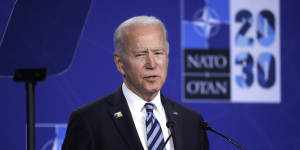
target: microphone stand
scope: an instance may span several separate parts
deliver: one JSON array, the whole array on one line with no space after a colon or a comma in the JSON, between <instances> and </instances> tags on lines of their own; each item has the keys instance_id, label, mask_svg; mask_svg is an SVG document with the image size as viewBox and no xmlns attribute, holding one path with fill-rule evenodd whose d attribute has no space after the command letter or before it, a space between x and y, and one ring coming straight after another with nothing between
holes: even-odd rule
<instances>
[{"instance_id":1,"label":"microphone stand","mask_svg":"<svg viewBox=\"0 0 300 150\"><path fill-rule=\"evenodd\" d=\"M247 150L244 148L239 144L232 139L226 136L210 127L208 123L206 122L202 122L202 127L204 130L208 130L224 138L237 147L241 150Z\"/></svg>"},{"instance_id":2,"label":"microphone stand","mask_svg":"<svg viewBox=\"0 0 300 150\"><path fill-rule=\"evenodd\" d=\"M35 100L35 86L38 80L39 81L45 80L46 76L46 69L42 68L40 69L17 69L14 75L14 81L19 82L24 82L26 83L27 103L27 150L35 150Z\"/></svg>"},{"instance_id":3,"label":"microphone stand","mask_svg":"<svg viewBox=\"0 0 300 150\"><path fill-rule=\"evenodd\" d=\"M160 150L163 150L170 139L170 138L174 136L173 132L174 134L173 128L174 130L174 122L170 120L171 121L167 121L166 125L168 129L169 128L171 133L167 139L164 143L162 149Z\"/></svg>"}]
</instances>

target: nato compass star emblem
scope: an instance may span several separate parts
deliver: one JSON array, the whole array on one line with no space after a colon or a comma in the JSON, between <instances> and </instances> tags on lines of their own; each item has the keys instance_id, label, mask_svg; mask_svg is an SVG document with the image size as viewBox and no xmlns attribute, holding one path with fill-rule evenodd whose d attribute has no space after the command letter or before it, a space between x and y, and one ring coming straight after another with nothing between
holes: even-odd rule
<instances>
[{"instance_id":1,"label":"nato compass star emblem","mask_svg":"<svg viewBox=\"0 0 300 150\"><path fill-rule=\"evenodd\" d=\"M193 17L193 21L192 22L194 26L194 29L198 35L202 37L209 38L214 36L219 32L220 28L219 24L221 23L221 22L218 15L215 10L212 9L207 7L203 7L203 8L198 9L195 13Z\"/></svg>"}]
</instances>

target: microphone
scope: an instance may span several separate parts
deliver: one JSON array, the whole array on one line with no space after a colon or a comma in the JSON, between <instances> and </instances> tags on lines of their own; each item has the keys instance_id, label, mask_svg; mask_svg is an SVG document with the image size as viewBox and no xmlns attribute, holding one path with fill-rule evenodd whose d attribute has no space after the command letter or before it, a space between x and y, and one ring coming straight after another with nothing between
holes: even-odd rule
<instances>
[{"instance_id":1,"label":"microphone","mask_svg":"<svg viewBox=\"0 0 300 150\"><path fill-rule=\"evenodd\" d=\"M210 127L208 123L204 121L201 122L201 126L204 130L208 130L224 138L231 143L237 147L241 150L246 150L246 149L236 142L230 138L217 131Z\"/></svg>"},{"instance_id":2,"label":"microphone","mask_svg":"<svg viewBox=\"0 0 300 150\"><path fill-rule=\"evenodd\" d=\"M170 138L174 136L174 123L175 125L174 121L170 120L168 120L166 124L167 128L170 129L171 133L167 139L164 143L162 149L160 150L163 150L170 139Z\"/></svg>"}]
</instances>

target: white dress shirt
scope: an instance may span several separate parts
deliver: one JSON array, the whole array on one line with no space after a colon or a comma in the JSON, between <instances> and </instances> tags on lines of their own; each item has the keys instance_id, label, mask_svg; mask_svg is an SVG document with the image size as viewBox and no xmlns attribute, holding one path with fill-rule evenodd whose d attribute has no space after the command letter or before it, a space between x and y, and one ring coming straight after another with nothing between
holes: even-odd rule
<instances>
[{"instance_id":1,"label":"white dress shirt","mask_svg":"<svg viewBox=\"0 0 300 150\"><path fill-rule=\"evenodd\" d=\"M146 101L145 101L134 93L129 89L127 87L125 83L123 83L122 86L122 90L126 100L129 106L130 111L135 125L138 135L143 146L144 150L148 150L147 145L147 141L146 124L145 122L147 113L144 107L144 105L148 102ZM160 125L161 126L165 142L168 137L169 137L170 133L169 129L165 126L167 121L165 111L163 106L161 102L160 91L159 91L156 97L151 101L149 102L155 105L153 112ZM174 150L174 146L172 137L166 145L166 150Z\"/></svg>"}]
</instances>

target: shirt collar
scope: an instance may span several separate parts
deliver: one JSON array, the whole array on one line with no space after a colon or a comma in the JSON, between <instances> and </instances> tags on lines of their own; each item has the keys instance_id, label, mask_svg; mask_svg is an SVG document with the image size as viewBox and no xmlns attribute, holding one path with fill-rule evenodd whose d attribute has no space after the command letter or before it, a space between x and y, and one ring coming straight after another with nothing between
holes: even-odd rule
<instances>
[{"instance_id":1,"label":"shirt collar","mask_svg":"<svg viewBox=\"0 0 300 150\"><path fill-rule=\"evenodd\" d=\"M123 83L122 86L122 90L126 100L130 108L130 110L140 112L142 112L144 108L144 105L149 102L144 100L140 97L134 93L127 87L125 83ZM161 101L160 90L158 93L150 103L154 104L156 109L159 113L162 113L163 107Z\"/></svg>"}]
</instances>

